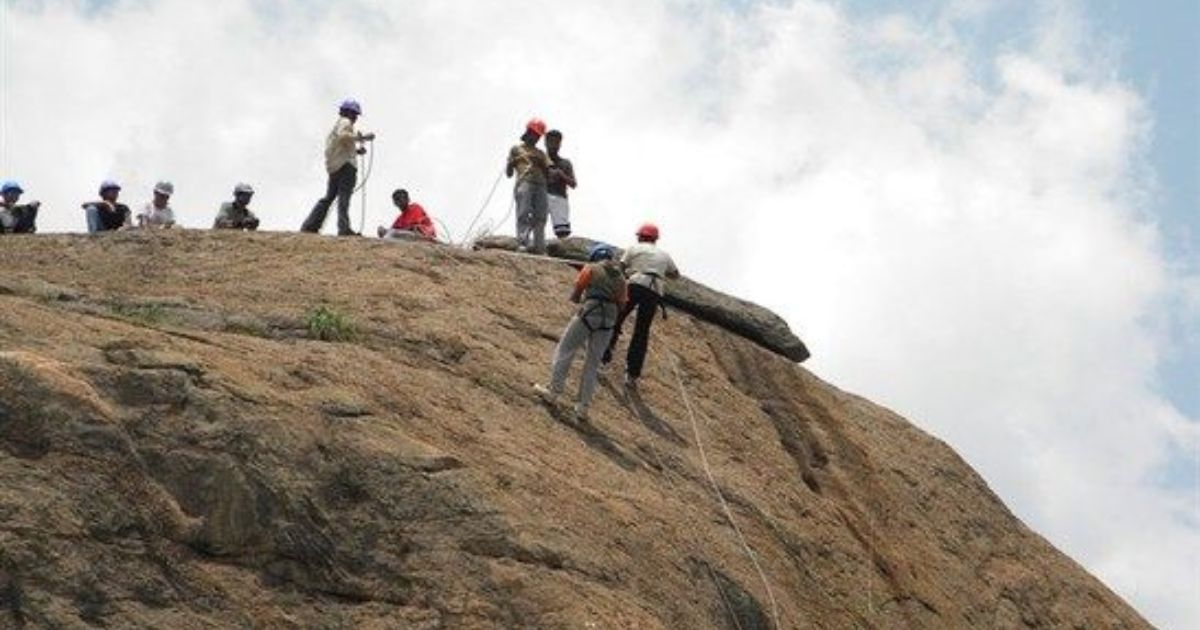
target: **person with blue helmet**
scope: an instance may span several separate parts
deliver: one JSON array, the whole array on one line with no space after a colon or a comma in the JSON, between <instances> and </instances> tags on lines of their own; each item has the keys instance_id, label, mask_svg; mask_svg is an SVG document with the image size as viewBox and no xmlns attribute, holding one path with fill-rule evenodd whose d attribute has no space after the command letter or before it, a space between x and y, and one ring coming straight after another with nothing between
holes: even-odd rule
<instances>
[{"instance_id":1,"label":"person with blue helmet","mask_svg":"<svg viewBox=\"0 0 1200 630\"><path fill-rule=\"evenodd\" d=\"M363 134L355 130L354 125L363 112L360 104L354 100L347 100L340 103L338 120L327 137L325 153L325 164L328 175L325 195L316 203L302 225L301 232L318 233L322 228L331 204L337 199L338 223L338 236L358 235L351 228L349 216L349 206L357 181L357 156L366 152L359 143L373 141L376 136L372 133Z\"/></svg>"},{"instance_id":2,"label":"person with blue helmet","mask_svg":"<svg viewBox=\"0 0 1200 630\"><path fill-rule=\"evenodd\" d=\"M15 233L36 233L36 218L41 202L35 201L26 204L18 204L19 198L25 192L17 182L11 180L0 183L0 234Z\"/></svg>"},{"instance_id":3,"label":"person with blue helmet","mask_svg":"<svg viewBox=\"0 0 1200 630\"><path fill-rule=\"evenodd\" d=\"M118 202L121 186L113 180L105 180L100 186L99 190L100 200L81 204L86 213L87 226L89 233L120 230L131 226L131 213L129 207L124 204Z\"/></svg>"},{"instance_id":4,"label":"person with blue helmet","mask_svg":"<svg viewBox=\"0 0 1200 630\"><path fill-rule=\"evenodd\" d=\"M578 350L584 347L586 352L581 376L578 401L574 408L575 417L582 422L587 422L591 402L597 382L601 357L607 347L618 317L628 298L628 294L625 277L619 265L614 261L615 251L611 245L597 243L589 251L589 263L582 268L576 280L570 299L580 305L567 326L556 347L551 368L551 378L548 385L534 384L534 391L546 402L553 404L564 390L567 374Z\"/></svg>"}]
</instances>

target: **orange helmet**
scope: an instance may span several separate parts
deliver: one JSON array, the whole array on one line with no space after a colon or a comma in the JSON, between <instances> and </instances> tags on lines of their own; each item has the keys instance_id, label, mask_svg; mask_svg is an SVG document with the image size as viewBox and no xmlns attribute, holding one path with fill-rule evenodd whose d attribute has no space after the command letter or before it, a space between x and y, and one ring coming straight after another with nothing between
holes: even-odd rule
<instances>
[{"instance_id":1,"label":"orange helmet","mask_svg":"<svg viewBox=\"0 0 1200 630\"><path fill-rule=\"evenodd\" d=\"M659 237L659 229L654 223L646 223L639 227L635 235L640 239L652 241L657 241Z\"/></svg>"},{"instance_id":2,"label":"orange helmet","mask_svg":"<svg viewBox=\"0 0 1200 630\"><path fill-rule=\"evenodd\" d=\"M545 122L538 118L533 118L526 124L526 130L535 134L539 137L544 136L548 127Z\"/></svg>"}]
</instances>

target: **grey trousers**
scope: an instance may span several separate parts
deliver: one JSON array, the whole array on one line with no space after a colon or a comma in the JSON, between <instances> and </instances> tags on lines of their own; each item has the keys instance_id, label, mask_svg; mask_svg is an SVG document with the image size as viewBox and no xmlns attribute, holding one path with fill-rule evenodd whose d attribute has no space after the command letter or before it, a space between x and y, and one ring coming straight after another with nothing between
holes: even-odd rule
<instances>
[{"instance_id":1,"label":"grey trousers","mask_svg":"<svg viewBox=\"0 0 1200 630\"><path fill-rule=\"evenodd\" d=\"M518 243L537 253L545 253L545 229L549 212L547 188L545 184L531 183L523 181L517 185L514 192L516 207L516 227Z\"/></svg>"},{"instance_id":2,"label":"grey trousers","mask_svg":"<svg viewBox=\"0 0 1200 630\"><path fill-rule=\"evenodd\" d=\"M577 313L570 321L556 348L553 360L550 388L555 394L564 391L566 378L577 352L581 348L586 348L586 352L580 384L578 402L580 406L586 409L590 404L597 384L600 361L612 334L612 329L591 331Z\"/></svg>"}]
</instances>

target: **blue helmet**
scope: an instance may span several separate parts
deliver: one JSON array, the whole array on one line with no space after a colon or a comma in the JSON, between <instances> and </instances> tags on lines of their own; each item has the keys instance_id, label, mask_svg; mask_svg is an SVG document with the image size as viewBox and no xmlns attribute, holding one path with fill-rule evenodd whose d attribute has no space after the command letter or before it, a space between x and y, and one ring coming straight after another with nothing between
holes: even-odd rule
<instances>
[{"instance_id":1,"label":"blue helmet","mask_svg":"<svg viewBox=\"0 0 1200 630\"><path fill-rule=\"evenodd\" d=\"M604 243L597 243L589 247L588 260L594 262L602 260L611 260L615 255L615 251L612 246Z\"/></svg>"},{"instance_id":2,"label":"blue helmet","mask_svg":"<svg viewBox=\"0 0 1200 630\"><path fill-rule=\"evenodd\" d=\"M120 190L121 186L117 182L113 180L106 180L101 183L99 190L100 194L102 194L108 190Z\"/></svg>"},{"instance_id":3,"label":"blue helmet","mask_svg":"<svg viewBox=\"0 0 1200 630\"><path fill-rule=\"evenodd\" d=\"M23 193L24 191L19 184L19 183L13 180L6 180L0 186L0 194L5 194L12 192Z\"/></svg>"},{"instance_id":4,"label":"blue helmet","mask_svg":"<svg viewBox=\"0 0 1200 630\"><path fill-rule=\"evenodd\" d=\"M346 99L340 105L339 112L351 112L357 115L362 115L362 110L361 106L356 100L350 99Z\"/></svg>"}]
</instances>

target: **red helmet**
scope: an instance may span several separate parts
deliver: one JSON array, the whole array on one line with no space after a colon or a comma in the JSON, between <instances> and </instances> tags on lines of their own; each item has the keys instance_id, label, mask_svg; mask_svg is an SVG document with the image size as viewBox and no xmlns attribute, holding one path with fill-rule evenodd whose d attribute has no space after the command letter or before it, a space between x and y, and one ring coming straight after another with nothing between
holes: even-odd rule
<instances>
[{"instance_id":1,"label":"red helmet","mask_svg":"<svg viewBox=\"0 0 1200 630\"><path fill-rule=\"evenodd\" d=\"M659 237L659 230L657 226L652 223L646 223L639 227L635 235L640 239L652 241L657 241Z\"/></svg>"},{"instance_id":2,"label":"red helmet","mask_svg":"<svg viewBox=\"0 0 1200 630\"><path fill-rule=\"evenodd\" d=\"M526 124L526 130L535 134L539 137L544 136L548 127L545 122L538 118L533 118Z\"/></svg>"}]
</instances>

